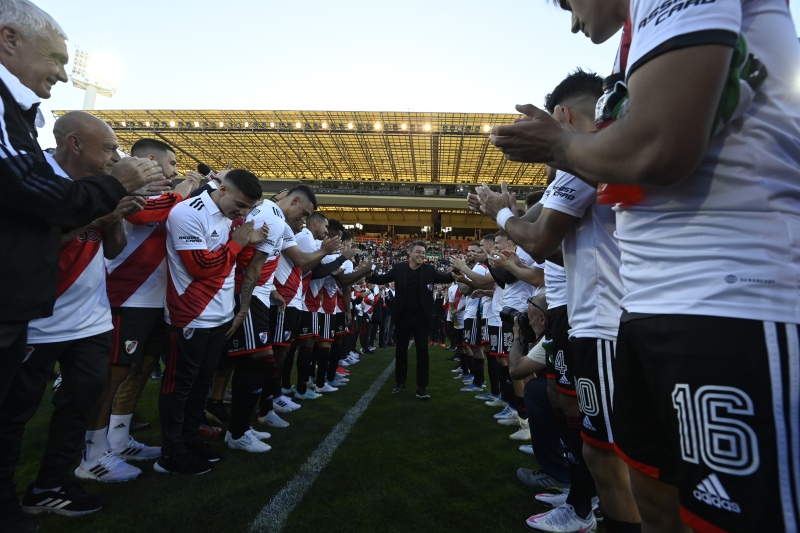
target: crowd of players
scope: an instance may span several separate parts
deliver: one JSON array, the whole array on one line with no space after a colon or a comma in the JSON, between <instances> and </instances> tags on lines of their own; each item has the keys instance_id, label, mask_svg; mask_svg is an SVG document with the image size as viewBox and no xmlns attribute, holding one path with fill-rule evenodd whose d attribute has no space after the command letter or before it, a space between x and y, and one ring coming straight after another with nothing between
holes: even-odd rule
<instances>
[{"instance_id":1,"label":"crowd of players","mask_svg":"<svg viewBox=\"0 0 800 533\"><path fill-rule=\"evenodd\" d=\"M797 530L800 505L799 368L800 206L800 109L791 74L800 65L800 50L784 0L717 3L605 0L611 9L595 10L576 0L560 6L573 12L573 27L600 43L624 27L614 75L606 79L577 69L546 96L546 111L523 105L518 123L496 128L490 140L512 160L551 163L549 188L520 216L513 195L482 186L469 196L470 207L496 220L499 230L448 261L454 281L435 301L451 326L432 321L430 342L443 344L442 331L451 329L460 390L500 409L499 422L519 427L511 438L531 441L540 469L519 469L516 476L553 510L527 518L526 526L537 531L594 531L600 507L607 531ZM250 426L254 418L271 428L286 428L285 414L348 383L348 368L364 354L391 343L393 287L372 284L373 264L367 257L356 259L351 234L319 211L314 191L301 184L264 201L258 177L240 168L206 179L193 171L173 190L177 162L174 148L147 137L130 146L131 158L119 159L117 139L108 125L86 112L69 112L54 123L55 149L46 155L37 144L38 104L66 74L66 35L53 19L26 0L8 0L0 4L0 95L3 101L0 147L4 242L15 261L4 264L0 336L0 523L4 531L34 531L33 513L48 512L71 516L97 512L105 503L73 480L127 481L142 475L135 462L152 460L155 472L188 475L206 474L221 458L197 433L205 417L226 425L225 442L234 451L266 453L269 434ZM13 483L25 426L38 408L56 361L62 373L38 475L19 503ZM130 435L133 410L159 358L165 362L159 398L161 447L142 444ZM401 256L381 253L383 271ZM223 400L230 383L230 412Z\"/></svg>"}]
</instances>

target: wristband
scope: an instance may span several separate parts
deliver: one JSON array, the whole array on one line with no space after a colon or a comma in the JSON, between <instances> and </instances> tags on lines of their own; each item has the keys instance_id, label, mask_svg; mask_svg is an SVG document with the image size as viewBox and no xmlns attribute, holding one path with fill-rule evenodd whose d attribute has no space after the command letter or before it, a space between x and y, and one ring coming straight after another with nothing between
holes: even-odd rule
<instances>
[{"instance_id":1,"label":"wristband","mask_svg":"<svg viewBox=\"0 0 800 533\"><path fill-rule=\"evenodd\" d=\"M514 217L513 212L507 207L500 210L497 215L496 218L497 225L502 229L505 230L505 225L509 219Z\"/></svg>"}]
</instances>

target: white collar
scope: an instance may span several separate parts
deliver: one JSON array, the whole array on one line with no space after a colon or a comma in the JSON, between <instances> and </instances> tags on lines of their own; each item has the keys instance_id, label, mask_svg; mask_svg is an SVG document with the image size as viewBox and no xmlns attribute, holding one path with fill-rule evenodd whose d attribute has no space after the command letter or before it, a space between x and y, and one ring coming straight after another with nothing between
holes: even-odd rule
<instances>
[{"instance_id":1,"label":"white collar","mask_svg":"<svg viewBox=\"0 0 800 533\"><path fill-rule=\"evenodd\" d=\"M41 102L40 98L30 89L22 84L18 78L7 69L4 65L0 64L0 80L5 84L12 96L20 107L26 111L35 105L38 106ZM39 108L37 107L36 112L35 127L42 128L45 124L44 116Z\"/></svg>"}]
</instances>

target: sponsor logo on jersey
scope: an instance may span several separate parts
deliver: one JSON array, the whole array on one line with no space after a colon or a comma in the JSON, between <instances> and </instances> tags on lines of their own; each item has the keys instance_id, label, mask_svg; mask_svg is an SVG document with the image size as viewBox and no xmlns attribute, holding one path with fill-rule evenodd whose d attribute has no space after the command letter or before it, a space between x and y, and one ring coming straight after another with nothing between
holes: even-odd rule
<instances>
[{"instance_id":1,"label":"sponsor logo on jersey","mask_svg":"<svg viewBox=\"0 0 800 533\"><path fill-rule=\"evenodd\" d=\"M128 354L133 354L136 350L138 346L138 341L134 340L132 341L125 341L125 349Z\"/></svg>"},{"instance_id":2,"label":"sponsor logo on jersey","mask_svg":"<svg viewBox=\"0 0 800 533\"><path fill-rule=\"evenodd\" d=\"M186 327L187 328L183 328L183 335L186 340L191 339L194 333L195 329Z\"/></svg>"},{"instance_id":3,"label":"sponsor logo on jersey","mask_svg":"<svg viewBox=\"0 0 800 533\"><path fill-rule=\"evenodd\" d=\"M182 235L177 238L185 243L201 243L202 239L200 237L196 236L186 235Z\"/></svg>"},{"instance_id":4,"label":"sponsor logo on jersey","mask_svg":"<svg viewBox=\"0 0 800 533\"><path fill-rule=\"evenodd\" d=\"M94 242L98 242L102 240L102 234L95 230L89 230L80 234L76 237L79 242L84 242L88 240Z\"/></svg>"},{"instance_id":5,"label":"sponsor logo on jersey","mask_svg":"<svg viewBox=\"0 0 800 533\"><path fill-rule=\"evenodd\" d=\"M232 344L234 348L238 348L239 344L239 341L235 339L232 342Z\"/></svg>"},{"instance_id":6,"label":"sponsor logo on jersey","mask_svg":"<svg viewBox=\"0 0 800 533\"><path fill-rule=\"evenodd\" d=\"M268 341L268 333L266 332L260 332L259 335L259 340L260 340L262 344L266 344Z\"/></svg>"},{"instance_id":7,"label":"sponsor logo on jersey","mask_svg":"<svg viewBox=\"0 0 800 533\"><path fill-rule=\"evenodd\" d=\"M218 236L218 234L216 230L213 230L211 236L213 238L217 238Z\"/></svg>"},{"instance_id":8,"label":"sponsor logo on jersey","mask_svg":"<svg viewBox=\"0 0 800 533\"><path fill-rule=\"evenodd\" d=\"M739 504L733 502L727 492L722 485L717 475L712 473L697 485L696 489L693 492L693 496L698 500L704 503L726 511L739 514L741 511Z\"/></svg>"}]
</instances>

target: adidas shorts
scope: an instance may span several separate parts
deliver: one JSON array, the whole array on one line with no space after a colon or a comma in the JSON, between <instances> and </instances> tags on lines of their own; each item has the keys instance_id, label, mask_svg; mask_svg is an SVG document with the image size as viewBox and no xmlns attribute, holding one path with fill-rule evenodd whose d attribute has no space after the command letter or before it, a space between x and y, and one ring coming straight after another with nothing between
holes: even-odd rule
<instances>
[{"instance_id":1,"label":"adidas shorts","mask_svg":"<svg viewBox=\"0 0 800 533\"><path fill-rule=\"evenodd\" d=\"M268 350L272 348L270 341L269 308L256 296L252 296L247 316L242 324L227 341L226 349L229 356L236 356ZM240 295L235 295L235 314L240 310Z\"/></svg>"},{"instance_id":2,"label":"adidas shorts","mask_svg":"<svg viewBox=\"0 0 800 533\"><path fill-rule=\"evenodd\" d=\"M300 339L313 338L318 337L320 328L319 325L319 314L316 312L304 311L300 311L299 328L296 332L296 337Z\"/></svg>"},{"instance_id":3,"label":"adidas shorts","mask_svg":"<svg viewBox=\"0 0 800 533\"><path fill-rule=\"evenodd\" d=\"M334 339L334 323L336 315L328 314L320 312L318 313L319 334L316 340L318 342L332 342Z\"/></svg>"},{"instance_id":4,"label":"adidas shorts","mask_svg":"<svg viewBox=\"0 0 800 533\"><path fill-rule=\"evenodd\" d=\"M568 334L570 327L568 320L567 307L566 305L547 310L548 336L552 341L552 357L548 357L546 373L548 379L556 380L556 388L560 393L576 396L574 373L572 367L572 349Z\"/></svg>"},{"instance_id":5,"label":"adidas shorts","mask_svg":"<svg viewBox=\"0 0 800 533\"><path fill-rule=\"evenodd\" d=\"M340 336L345 335L349 333L346 322L347 321L345 312L338 312L333 315L333 324L334 336Z\"/></svg>"},{"instance_id":6,"label":"adidas shorts","mask_svg":"<svg viewBox=\"0 0 800 533\"><path fill-rule=\"evenodd\" d=\"M123 365L140 363L145 356L161 357L165 350L165 324L163 308L148 308L116 307L111 309L113 328L112 345L109 363Z\"/></svg>"},{"instance_id":7,"label":"adidas shorts","mask_svg":"<svg viewBox=\"0 0 800 533\"><path fill-rule=\"evenodd\" d=\"M679 487L682 520L696 531L797 531L800 515L800 392L800 326L731 318L679 315L644 316L623 316L614 368L615 377L613 424L616 450L628 464L645 474Z\"/></svg>"},{"instance_id":8,"label":"adidas shorts","mask_svg":"<svg viewBox=\"0 0 800 533\"><path fill-rule=\"evenodd\" d=\"M269 319L272 344L278 346L290 346L294 339L299 326L301 311L296 308L287 306L283 312L279 311L277 306L273 305L269 307Z\"/></svg>"},{"instance_id":9,"label":"adidas shorts","mask_svg":"<svg viewBox=\"0 0 800 533\"><path fill-rule=\"evenodd\" d=\"M453 337L453 346L460 347L465 346L464 337L464 328L454 328Z\"/></svg>"},{"instance_id":10,"label":"adidas shorts","mask_svg":"<svg viewBox=\"0 0 800 533\"><path fill-rule=\"evenodd\" d=\"M571 340L573 366L575 381L575 386L582 418L581 433L584 441L593 446L612 451L614 442L610 419L614 384L612 366L615 350L615 342L603 339L587 338Z\"/></svg>"},{"instance_id":11,"label":"adidas shorts","mask_svg":"<svg viewBox=\"0 0 800 533\"><path fill-rule=\"evenodd\" d=\"M465 346L476 347L480 347L482 346L479 327L479 319L465 319L463 333L464 337L463 341Z\"/></svg>"},{"instance_id":12,"label":"adidas shorts","mask_svg":"<svg viewBox=\"0 0 800 533\"><path fill-rule=\"evenodd\" d=\"M513 326L504 323L500 326L488 326L490 342L490 350L489 355L496 357L507 357L513 342Z\"/></svg>"},{"instance_id":13,"label":"adidas shorts","mask_svg":"<svg viewBox=\"0 0 800 533\"><path fill-rule=\"evenodd\" d=\"M485 319L481 319L481 344L485 345L490 344L490 336L489 332L488 319L483 318Z\"/></svg>"}]
</instances>

